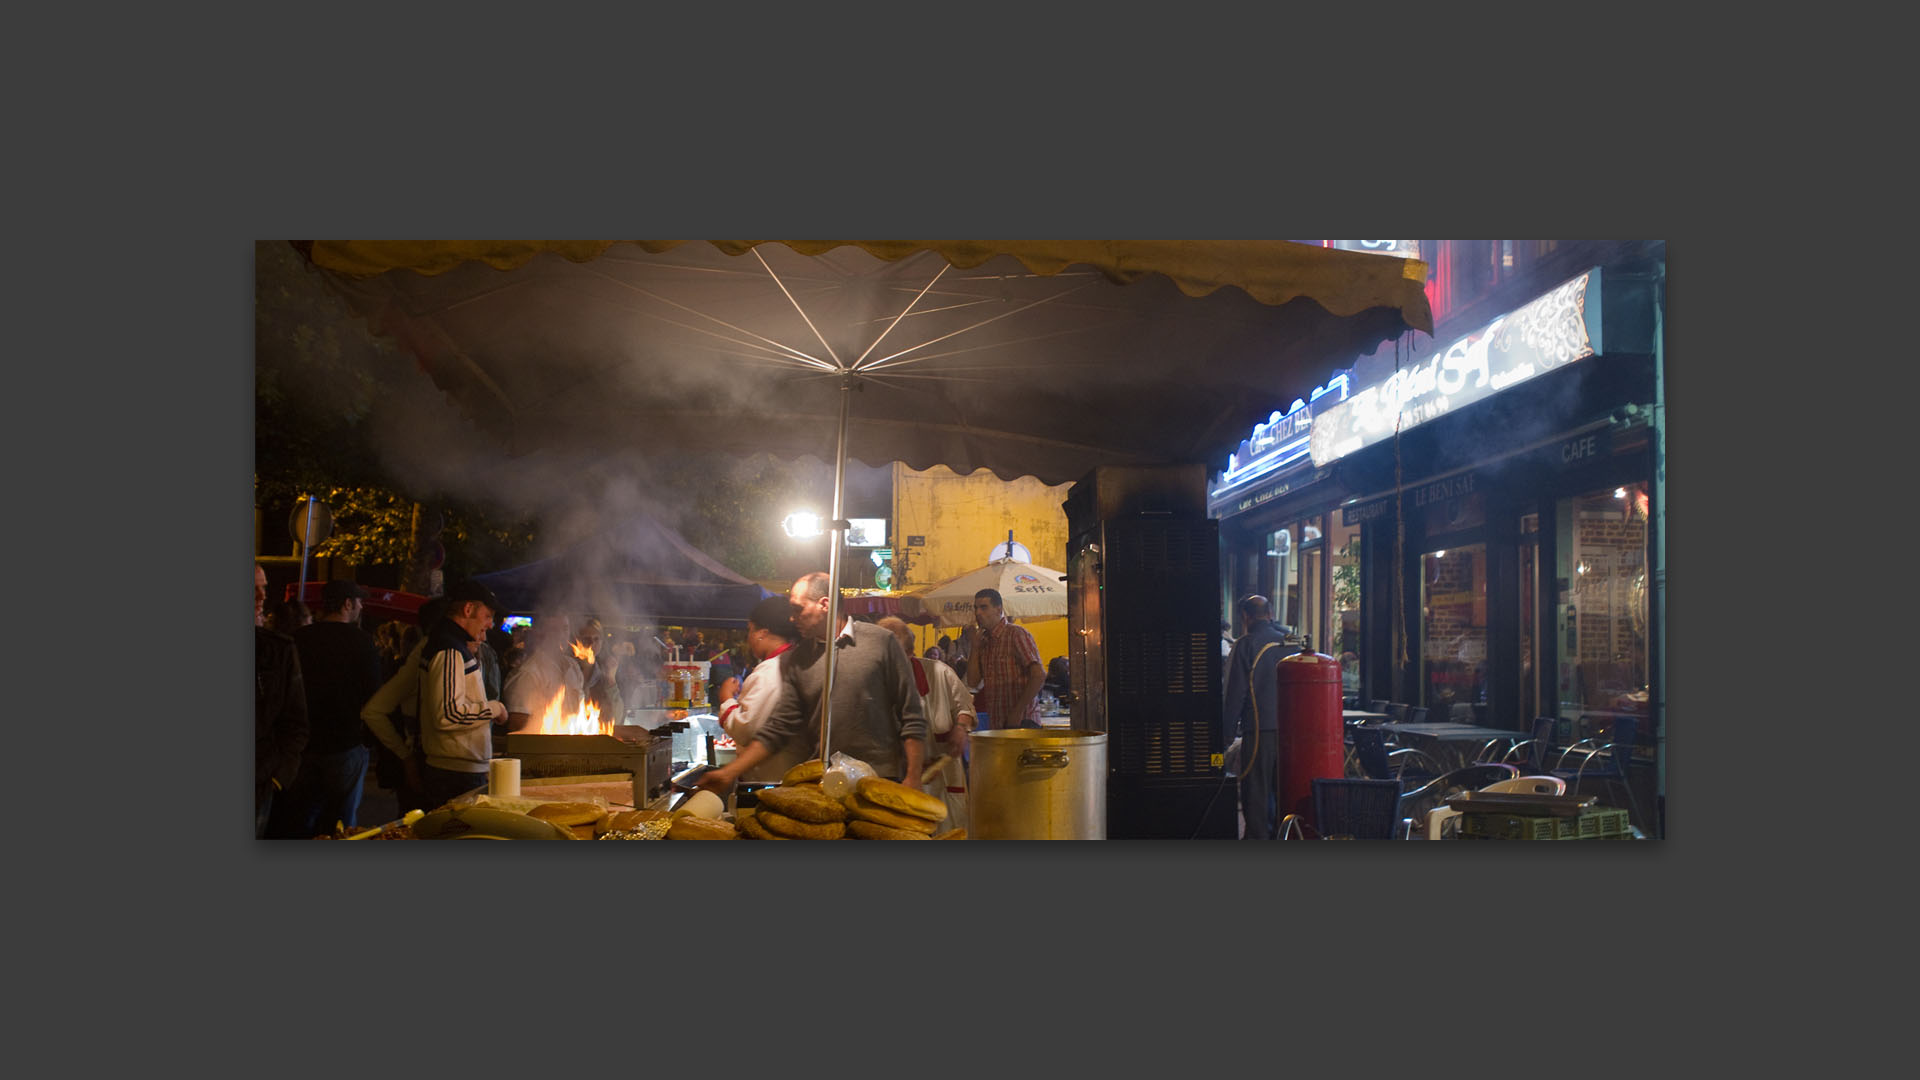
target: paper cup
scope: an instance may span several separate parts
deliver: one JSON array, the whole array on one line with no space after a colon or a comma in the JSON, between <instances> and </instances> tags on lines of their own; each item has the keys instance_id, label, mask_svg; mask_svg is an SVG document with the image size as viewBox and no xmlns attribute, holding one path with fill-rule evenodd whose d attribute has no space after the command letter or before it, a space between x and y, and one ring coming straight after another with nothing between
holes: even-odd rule
<instances>
[{"instance_id":1,"label":"paper cup","mask_svg":"<svg viewBox=\"0 0 1920 1080\"><path fill-rule=\"evenodd\" d=\"M721 798L712 791L703 790L695 793L683 804L683 808L692 815L708 819L716 820L720 818L725 808L725 804Z\"/></svg>"},{"instance_id":2,"label":"paper cup","mask_svg":"<svg viewBox=\"0 0 1920 1080\"><path fill-rule=\"evenodd\" d=\"M521 795L520 778L520 759L498 758L490 761L488 793L492 795L515 797Z\"/></svg>"}]
</instances>

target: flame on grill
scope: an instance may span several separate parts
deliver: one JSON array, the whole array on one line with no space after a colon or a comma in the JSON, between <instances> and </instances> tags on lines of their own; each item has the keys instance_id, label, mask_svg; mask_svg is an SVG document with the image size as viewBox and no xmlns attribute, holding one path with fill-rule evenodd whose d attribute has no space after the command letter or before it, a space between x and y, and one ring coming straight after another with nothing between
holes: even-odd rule
<instances>
[{"instance_id":1,"label":"flame on grill","mask_svg":"<svg viewBox=\"0 0 1920 1080\"><path fill-rule=\"evenodd\" d=\"M568 689L562 686L538 720L537 725L530 733L556 735L612 735L612 721L603 722L597 705L584 699L575 711L568 713L565 707Z\"/></svg>"},{"instance_id":2,"label":"flame on grill","mask_svg":"<svg viewBox=\"0 0 1920 1080\"><path fill-rule=\"evenodd\" d=\"M593 648L583 647L578 641L570 643L575 656L590 665L595 663L595 654Z\"/></svg>"}]
</instances>

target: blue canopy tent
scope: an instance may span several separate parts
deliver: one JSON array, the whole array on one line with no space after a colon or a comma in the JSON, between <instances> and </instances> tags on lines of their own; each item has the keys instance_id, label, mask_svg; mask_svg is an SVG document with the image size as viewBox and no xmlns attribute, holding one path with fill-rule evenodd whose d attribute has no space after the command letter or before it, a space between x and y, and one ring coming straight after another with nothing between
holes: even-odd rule
<instances>
[{"instance_id":1,"label":"blue canopy tent","mask_svg":"<svg viewBox=\"0 0 1920 1080\"><path fill-rule=\"evenodd\" d=\"M475 580L492 589L509 613L529 613L550 610L631 623L744 629L749 609L772 593L696 549L677 532L647 514L636 514L551 556L518 567L474 576Z\"/></svg>"}]
</instances>

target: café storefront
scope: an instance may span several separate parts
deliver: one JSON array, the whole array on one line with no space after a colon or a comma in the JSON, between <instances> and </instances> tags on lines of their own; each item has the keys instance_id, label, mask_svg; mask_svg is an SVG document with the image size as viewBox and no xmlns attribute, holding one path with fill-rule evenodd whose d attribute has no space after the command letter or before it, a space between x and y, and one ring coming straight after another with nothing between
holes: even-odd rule
<instances>
[{"instance_id":1,"label":"caf\u00e9 storefront","mask_svg":"<svg viewBox=\"0 0 1920 1080\"><path fill-rule=\"evenodd\" d=\"M1594 268L1365 387L1349 388L1350 371L1335 376L1312 401L1258 430L1213 483L1209 511L1221 521L1223 618L1232 621L1232 600L1253 591L1271 597L1278 619L1342 662L1348 694L1362 702L1391 701L1428 709L1428 719L1468 719L1489 727L1528 732L1535 717L1557 717L1556 743L1584 737L1623 713L1637 719L1635 784L1646 808L1658 806L1661 790L1660 629L1655 600L1659 470L1653 410L1657 400L1656 266ZM1303 455L1250 479L1255 451L1304 438Z\"/></svg>"}]
</instances>

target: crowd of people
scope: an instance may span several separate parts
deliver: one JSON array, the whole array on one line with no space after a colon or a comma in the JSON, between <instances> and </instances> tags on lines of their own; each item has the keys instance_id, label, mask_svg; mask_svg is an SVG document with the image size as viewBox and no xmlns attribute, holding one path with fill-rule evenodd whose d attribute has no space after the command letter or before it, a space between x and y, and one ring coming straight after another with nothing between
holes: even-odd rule
<instances>
[{"instance_id":1,"label":"crowd of people","mask_svg":"<svg viewBox=\"0 0 1920 1080\"><path fill-rule=\"evenodd\" d=\"M385 622L372 634L360 626L367 592L352 581L327 581L317 619L294 601L267 607L265 571L256 563L256 837L306 838L356 826L367 775L397 796L400 811L432 809L483 785L499 738L532 725L557 699L568 714L588 700L615 718L626 714L621 681L657 676L661 663L686 658L710 664L709 696L720 725L739 747L734 760L704 775L699 786L725 794L737 784L772 784L799 761L842 753L864 762L880 776L943 795L963 820L970 735L992 727L1039 727L1041 695L1067 693L1065 657L1043 666L1031 634L1005 616L1001 595L987 588L974 599L975 624L940 639L916 657L912 630L900 619L844 618L834 633L832 722L822 725L830 606L828 574L801 576L786 596L768 597L747 613L745 633L691 629L613 637L597 619L538 612L530 624L502 629L503 607L489 589L472 580L456 583L421 607L417 623Z\"/></svg>"}]
</instances>

